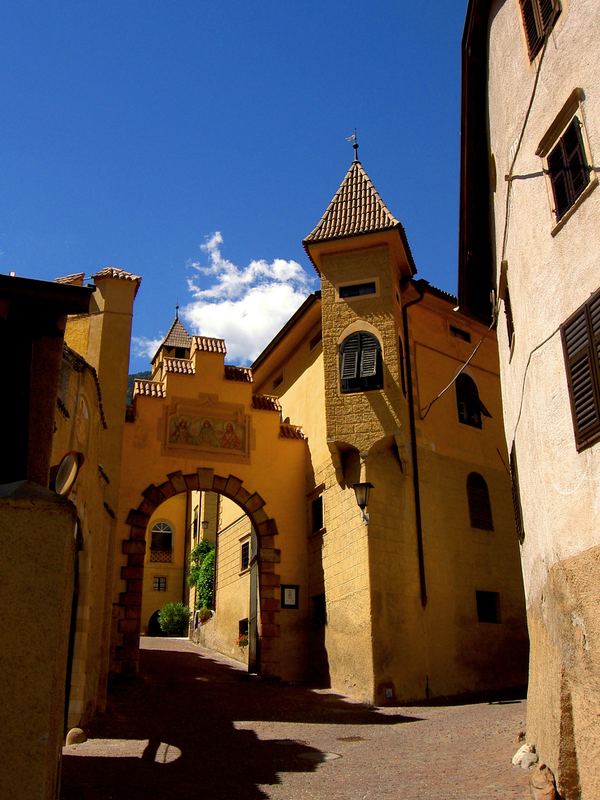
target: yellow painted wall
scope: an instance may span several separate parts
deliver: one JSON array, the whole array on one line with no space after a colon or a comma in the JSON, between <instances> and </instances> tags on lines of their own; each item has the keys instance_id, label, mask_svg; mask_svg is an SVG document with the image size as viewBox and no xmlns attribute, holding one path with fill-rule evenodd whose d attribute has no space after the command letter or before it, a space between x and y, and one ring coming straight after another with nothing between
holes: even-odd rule
<instances>
[{"instance_id":1,"label":"yellow painted wall","mask_svg":"<svg viewBox=\"0 0 600 800\"><path fill-rule=\"evenodd\" d=\"M251 523L246 514L241 515L239 506L226 498L222 498L220 506L221 510L221 521L218 537L215 584L215 613L212 619L203 624L197 632L198 641L203 644L247 664L247 648L238 647L239 621L249 617L250 577L249 567L242 571L241 560L241 547L243 543L250 542Z\"/></svg>"},{"instance_id":2,"label":"yellow painted wall","mask_svg":"<svg viewBox=\"0 0 600 800\"><path fill-rule=\"evenodd\" d=\"M281 563L276 566L282 581L305 585L306 567L306 551L304 545L305 517L305 502L303 494L297 490L304 482L306 448L304 440L280 438L280 416L276 411L259 410L252 408L252 384L225 379L223 354L198 350L195 355L196 375L166 374L166 399L139 395L135 398L136 420L125 425L123 445L123 467L118 515L119 539L129 539L129 529L125 523L130 509L139 507L142 497L141 493L151 484L159 485L166 480L168 474L176 472L195 473L200 466L213 467L217 475L235 475L249 492L258 492L266 502L264 512L276 521L280 537L286 544L275 541L275 547L281 547ZM248 455L219 449L206 454L201 449L171 448L166 443L166 412L182 402L194 407L200 416L230 409L232 405L249 423ZM281 614L281 631L280 666L282 677L298 678L299 672L294 651L288 646L292 621ZM121 577L121 567L125 565L125 558L119 558L116 565L115 578L115 600L124 587ZM114 645L119 646L118 634Z\"/></svg>"},{"instance_id":3,"label":"yellow painted wall","mask_svg":"<svg viewBox=\"0 0 600 800\"><path fill-rule=\"evenodd\" d=\"M170 498L160 505L151 517L147 527L146 546L142 604L142 633L147 633L150 617L167 603L183 601L187 594L187 584L185 584L184 568L187 555L184 551L186 515L186 494L181 494ZM156 522L167 522L173 530L173 540L172 561L166 562L153 560L151 545L151 531ZM159 591L154 588L155 577L166 577L166 591Z\"/></svg>"}]
</instances>

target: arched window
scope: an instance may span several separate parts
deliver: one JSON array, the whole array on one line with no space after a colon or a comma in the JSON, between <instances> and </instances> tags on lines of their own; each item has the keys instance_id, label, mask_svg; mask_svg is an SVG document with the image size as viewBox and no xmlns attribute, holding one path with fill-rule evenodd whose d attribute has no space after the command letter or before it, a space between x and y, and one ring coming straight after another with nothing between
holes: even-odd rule
<instances>
[{"instance_id":1,"label":"arched window","mask_svg":"<svg viewBox=\"0 0 600 800\"><path fill-rule=\"evenodd\" d=\"M476 384L472 378L464 373L461 373L456 380L456 393L458 418L461 423L469 425L478 428L482 428L482 414L488 417L492 417L480 400L478 389Z\"/></svg>"},{"instance_id":2,"label":"arched window","mask_svg":"<svg viewBox=\"0 0 600 800\"><path fill-rule=\"evenodd\" d=\"M173 530L169 523L161 521L154 524L151 530L150 557L150 561L167 563L172 561Z\"/></svg>"},{"instance_id":3,"label":"arched window","mask_svg":"<svg viewBox=\"0 0 600 800\"><path fill-rule=\"evenodd\" d=\"M340 346L340 381L342 393L346 393L379 389L383 388L383 375L381 349L379 342L375 336L366 332L356 332L347 337Z\"/></svg>"},{"instance_id":4,"label":"arched window","mask_svg":"<svg viewBox=\"0 0 600 800\"><path fill-rule=\"evenodd\" d=\"M467 482L467 493L470 521L472 527L484 530L494 530L493 526L492 513L489 492L487 484L483 476L478 473L473 472L468 475Z\"/></svg>"}]
</instances>

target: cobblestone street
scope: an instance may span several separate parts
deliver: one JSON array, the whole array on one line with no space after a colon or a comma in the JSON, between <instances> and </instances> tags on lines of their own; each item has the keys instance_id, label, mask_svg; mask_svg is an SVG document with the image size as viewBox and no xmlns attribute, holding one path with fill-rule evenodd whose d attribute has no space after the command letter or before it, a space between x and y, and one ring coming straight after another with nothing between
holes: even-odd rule
<instances>
[{"instance_id":1,"label":"cobblestone street","mask_svg":"<svg viewBox=\"0 0 600 800\"><path fill-rule=\"evenodd\" d=\"M142 639L141 677L132 684L112 691L107 714L96 722L86 743L64 748L61 800L172 800L200 798L204 800L301 800L320 797L329 800L524 800L529 797L526 772L510 764L519 731L524 729L525 709L524 701L484 703L441 707L369 708L328 690L312 690L249 677L240 665L181 639Z\"/></svg>"}]
</instances>

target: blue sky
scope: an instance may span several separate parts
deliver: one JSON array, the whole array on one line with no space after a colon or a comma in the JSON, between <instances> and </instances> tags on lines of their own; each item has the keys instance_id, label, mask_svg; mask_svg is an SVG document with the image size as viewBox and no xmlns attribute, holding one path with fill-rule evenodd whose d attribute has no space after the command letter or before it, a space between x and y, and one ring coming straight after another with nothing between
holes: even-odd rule
<instances>
[{"instance_id":1,"label":"blue sky","mask_svg":"<svg viewBox=\"0 0 600 800\"><path fill-rule=\"evenodd\" d=\"M350 165L354 152L344 138L358 129L361 162L393 214L403 222L420 276L453 293L456 287L459 150L460 48L467 0L387 0L222 2L137 0L40 3L36 0L7 0L2 13L0 89L4 111L0 135L0 271L44 280L83 270L88 275L109 264L143 276L135 307L132 370L145 369L152 343L169 329L177 301L189 330L225 337L233 364L253 359L309 292L319 287L300 242L318 221Z\"/></svg>"}]
</instances>

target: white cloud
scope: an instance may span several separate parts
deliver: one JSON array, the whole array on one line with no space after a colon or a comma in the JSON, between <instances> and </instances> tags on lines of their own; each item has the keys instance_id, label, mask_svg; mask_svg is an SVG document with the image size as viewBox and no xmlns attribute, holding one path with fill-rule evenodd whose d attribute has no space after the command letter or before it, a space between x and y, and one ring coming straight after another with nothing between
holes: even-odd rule
<instances>
[{"instance_id":1,"label":"white cloud","mask_svg":"<svg viewBox=\"0 0 600 800\"><path fill-rule=\"evenodd\" d=\"M132 342L133 356L136 357L152 359L164 338L162 337L155 339L142 336L132 336Z\"/></svg>"},{"instance_id":2,"label":"white cloud","mask_svg":"<svg viewBox=\"0 0 600 800\"><path fill-rule=\"evenodd\" d=\"M222 256L221 249L223 238L220 232L216 232L199 247L210 257L208 266L194 261L189 265L201 276L190 279L187 285L194 299L180 311L181 315L191 328L191 332L225 339L229 361L236 363L249 363L254 359L301 304L311 290L313 281L298 262L277 258L270 262L263 260L253 260L245 267L239 267Z\"/></svg>"}]
</instances>

